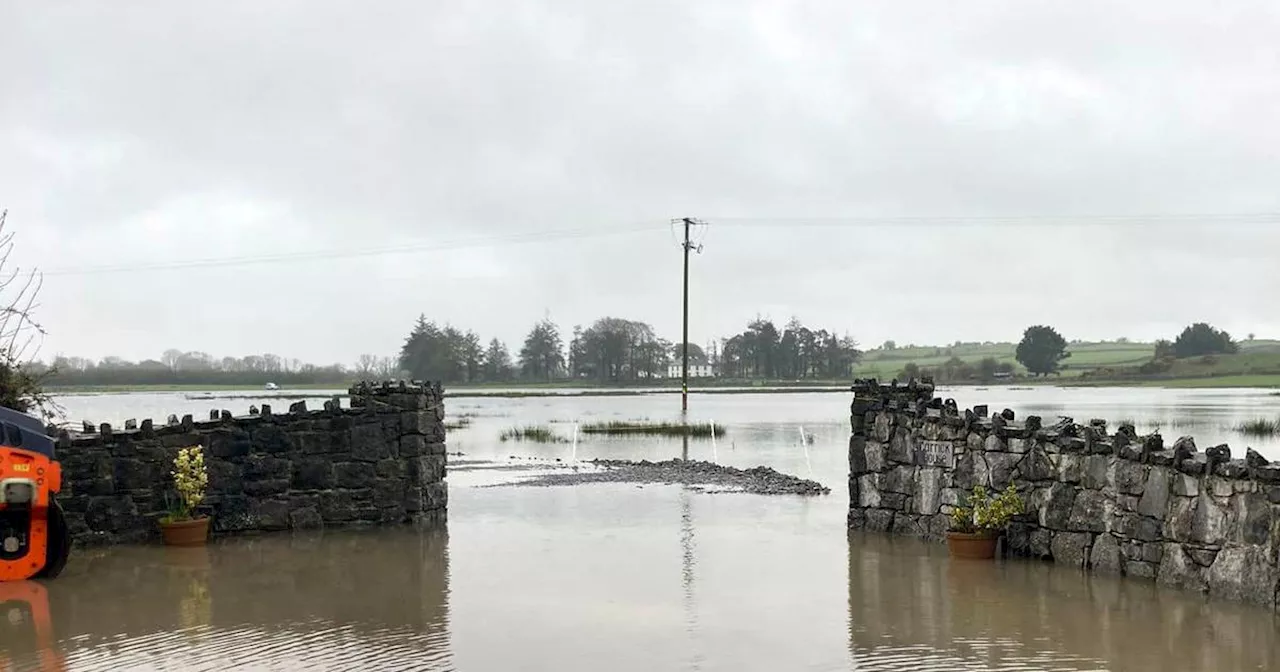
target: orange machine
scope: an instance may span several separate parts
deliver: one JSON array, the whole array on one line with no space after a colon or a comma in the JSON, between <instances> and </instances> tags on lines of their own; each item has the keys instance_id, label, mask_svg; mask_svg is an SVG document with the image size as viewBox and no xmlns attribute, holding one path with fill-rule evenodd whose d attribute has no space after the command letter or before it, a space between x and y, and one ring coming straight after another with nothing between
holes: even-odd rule
<instances>
[{"instance_id":1,"label":"orange machine","mask_svg":"<svg viewBox=\"0 0 1280 672\"><path fill-rule=\"evenodd\" d=\"M56 671L65 670L65 661L55 641L47 594L43 585L32 581L0 583L0 672L5 672L19 669L14 661L35 654L38 658L41 670Z\"/></svg>"},{"instance_id":2,"label":"orange machine","mask_svg":"<svg viewBox=\"0 0 1280 672\"><path fill-rule=\"evenodd\" d=\"M39 419L0 406L0 582L56 577L65 566L69 554L71 541L63 512L55 497L61 488L61 467L55 459L53 439L46 435Z\"/></svg>"}]
</instances>

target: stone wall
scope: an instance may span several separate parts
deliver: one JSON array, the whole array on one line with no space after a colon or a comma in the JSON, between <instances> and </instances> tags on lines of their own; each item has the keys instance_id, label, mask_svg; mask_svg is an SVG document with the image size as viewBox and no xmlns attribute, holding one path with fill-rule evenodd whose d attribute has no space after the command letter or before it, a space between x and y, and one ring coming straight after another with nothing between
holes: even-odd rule
<instances>
[{"instance_id":1,"label":"stone wall","mask_svg":"<svg viewBox=\"0 0 1280 672\"><path fill-rule=\"evenodd\" d=\"M294 402L284 414L274 413L271 407L251 408L248 416L234 417L229 410L214 410L207 421L171 416L164 425L128 420L122 430L105 424L74 435L64 432L58 436L57 457L63 468L63 489L59 497L77 543L140 542L159 537L157 521L176 500L169 471L179 448L203 444L210 481L204 511L212 515L213 534L316 528L355 524L394 524L442 517L447 506L446 461L443 392L438 385L399 382L375 384L362 383L350 388L351 408L342 408L337 398L324 402L323 409L309 410L305 401Z\"/></svg>"},{"instance_id":2,"label":"stone wall","mask_svg":"<svg viewBox=\"0 0 1280 672\"><path fill-rule=\"evenodd\" d=\"M1066 417L1046 426L1036 415L1018 421L1010 409L992 414L983 406L960 410L952 399L936 398L931 381L883 385L874 380L855 381L850 446L850 527L938 538L946 536L950 512L977 483L999 490L1015 482L1027 505L1027 512L1011 524L1003 543L1005 554L1031 556L1101 572L1137 577L1229 598L1256 602L1278 610L1280 543L1280 467L1250 449L1243 459L1233 459L1228 445L1199 450L1191 437L1181 437L1168 446L1158 433L1139 437L1131 426L1121 426L1112 434L1102 419L1080 425Z\"/></svg>"}]
</instances>

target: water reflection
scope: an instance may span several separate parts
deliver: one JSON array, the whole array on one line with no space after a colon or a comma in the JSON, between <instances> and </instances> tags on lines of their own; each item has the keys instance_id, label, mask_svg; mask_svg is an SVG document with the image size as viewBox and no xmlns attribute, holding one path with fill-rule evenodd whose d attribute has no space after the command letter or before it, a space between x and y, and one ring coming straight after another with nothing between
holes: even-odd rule
<instances>
[{"instance_id":1,"label":"water reflection","mask_svg":"<svg viewBox=\"0 0 1280 672\"><path fill-rule=\"evenodd\" d=\"M1276 636L1277 620L1270 612L1246 605L1211 602L1187 593L1162 589L1151 583L1094 576L1063 567L1027 561L993 562L950 560L941 544L852 532L849 543L849 636L856 670L1147 670L1174 669L1182 671L1269 670L1280 667L1280 646Z\"/></svg>"},{"instance_id":2,"label":"water reflection","mask_svg":"<svg viewBox=\"0 0 1280 672\"><path fill-rule=\"evenodd\" d=\"M295 535L225 540L207 548L123 547L104 550L82 549L63 576L45 586L57 648L73 670L171 669L212 670L246 666L277 669L452 669L449 641L447 531L439 527L426 530L405 529ZM11 637L4 633L0 641L15 642L8 653L19 665L39 669L40 645L29 637Z\"/></svg>"}]
</instances>

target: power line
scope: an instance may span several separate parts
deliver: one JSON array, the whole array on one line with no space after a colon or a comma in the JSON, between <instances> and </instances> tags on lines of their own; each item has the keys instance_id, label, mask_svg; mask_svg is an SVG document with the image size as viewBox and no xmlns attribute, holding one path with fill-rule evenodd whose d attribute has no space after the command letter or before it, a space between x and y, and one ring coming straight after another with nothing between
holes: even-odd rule
<instances>
[{"instance_id":1,"label":"power line","mask_svg":"<svg viewBox=\"0 0 1280 672\"><path fill-rule=\"evenodd\" d=\"M581 229L516 233L443 242L427 242L403 244L392 247L371 248L351 250L324 250L307 252L183 260L156 264L124 264L97 266L58 268L43 271L44 276L67 276L200 268L298 262L315 260L372 257L433 251L496 246L502 244L519 244L576 238L589 238L658 230L659 224L648 224L606 229Z\"/></svg>"},{"instance_id":2,"label":"power line","mask_svg":"<svg viewBox=\"0 0 1280 672\"><path fill-rule=\"evenodd\" d=\"M766 217L755 216L745 217L716 217L717 223L739 226L786 226L845 227L852 228L891 225L947 225L962 226L1035 224L1040 225L1092 225L1219 224L1259 225L1280 223L1280 212L1255 212L1251 213L1168 213L1109 215L1094 214L1058 215L944 216L894 216Z\"/></svg>"}]
</instances>

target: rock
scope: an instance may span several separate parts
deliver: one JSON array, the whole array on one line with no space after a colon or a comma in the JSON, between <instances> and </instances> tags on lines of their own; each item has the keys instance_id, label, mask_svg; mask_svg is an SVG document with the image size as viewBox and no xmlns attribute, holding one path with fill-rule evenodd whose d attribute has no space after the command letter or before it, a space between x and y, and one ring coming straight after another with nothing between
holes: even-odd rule
<instances>
[{"instance_id":1,"label":"rock","mask_svg":"<svg viewBox=\"0 0 1280 672\"><path fill-rule=\"evenodd\" d=\"M1229 599L1250 601L1270 606L1274 605L1276 588L1278 579L1276 566L1272 562L1266 549L1260 546L1228 546L1219 551L1206 574L1207 587L1215 596Z\"/></svg>"},{"instance_id":2,"label":"rock","mask_svg":"<svg viewBox=\"0 0 1280 672\"><path fill-rule=\"evenodd\" d=\"M1065 565L1083 568L1090 557L1092 539L1092 535L1087 533L1063 532L1054 533L1050 546L1051 554L1055 561Z\"/></svg>"},{"instance_id":3,"label":"rock","mask_svg":"<svg viewBox=\"0 0 1280 672\"><path fill-rule=\"evenodd\" d=\"M1219 463L1227 461L1231 459L1231 450L1227 444L1220 444L1210 448L1205 451L1206 458L1210 465L1215 465Z\"/></svg>"},{"instance_id":4,"label":"rock","mask_svg":"<svg viewBox=\"0 0 1280 672\"><path fill-rule=\"evenodd\" d=\"M1140 514L1154 518L1163 519L1166 514L1170 492L1170 474L1168 470L1163 468L1152 468L1148 473L1137 509Z\"/></svg>"},{"instance_id":5,"label":"rock","mask_svg":"<svg viewBox=\"0 0 1280 672\"><path fill-rule=\"evenodd\" d=\"M1267 466L1270 461L1252 448L1247 448L1246 453L1245 462L1250 469L1256 469L1260 467Z\"/></svg>"},{"instance_id":6,"label":"rock","mask_svg":"<svg viewBox=\"0 0 1280 672\"><path fill-rule=\"evenodd\" d=\"M1092 569L1101 573L1119 574L1122 570L1122 564L1119 543L1113 535L1103 533L1099 535L1092 546L1089 563Z\"/></svg>"},{"instance_id":7,"label":"rock","mask_svg":"<svg viewBox=\"0 0 1280 672\"><path fill-rule=\"evenodd\" d=\"M1175 464L1196 454L1197 448L1193 437L1189 436L1181 436L1173 444L1172 449L1174 456Z\"/></svg>"},{"instance_id":8,"label":"rock","mask_svg":"<svg viewBox=\"0 0 1280 672\"><path fill-rule=\"evenodd\" d=\"M1069 526L1074 503L1078 490L1066 484L1060 483L1055 483L1050 486L1047 495L1038 512L1039 524L1043 527L1054 530L1066 530Z\"/></svg>"},{"instance_id":9,"label":"rock","mask_svg":"<svg viewBox=\"0 0 1280 672\"><path fill-rule=\"evenodd\" d=\"M1106 523L1109 511L1109 503L1106 498L1101 492L1089 490L1081 490L1075 497L1067 528L1072 531L1079 531L1102 532L1106 530Z\"/></svg>"},{"instance_id":10,"label":"rock","mask_svg":"<svg viewBox=\"0 0 1280 672\"><path fill-rule=\"evenodd\" d=\"M1163 556L1157 572L1157 581L1162 584L1192 590L1203 591L1207 590L1208 585L1205 579L1205 570L1194 562L1186 553L1182 545L1177 543L1166 543L1164 547Z\"/></svg>"},{"instance_id":11,"label":"rock","mask_svg":"<svg viewBox=\"0 0 1280 672\"><path fill-rule=\"evenodd\" d=\"M1117 460L1114 466L1114 485L1118 493L1130 495L1143 495L1147 476L1147 469L1141 464L1126 460ZM1167 480L1164 485L1167 489Z\"/></svg>"}]
</instances>

